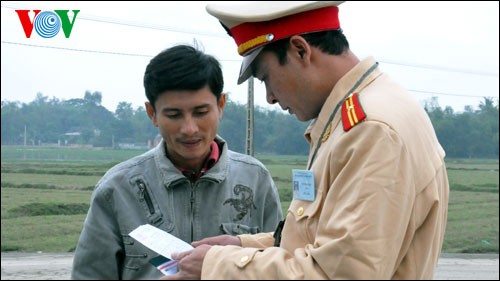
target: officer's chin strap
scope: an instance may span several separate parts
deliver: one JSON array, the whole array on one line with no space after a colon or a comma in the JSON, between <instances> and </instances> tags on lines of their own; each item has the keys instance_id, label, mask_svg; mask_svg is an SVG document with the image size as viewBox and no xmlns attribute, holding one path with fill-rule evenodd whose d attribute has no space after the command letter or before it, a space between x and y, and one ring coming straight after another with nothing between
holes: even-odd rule
<instances>
[{"instance_id":1,"label":"officer's chin strap","mask_svg":"<svg viewBox=\"0 0 500 281\"><path fill-rule=\"evenodd\" d=\"M284 225L286 218L283 219L283 220L279 222L277 227L273 235L273 236L275 240L274 245L275 247L279 247L281 242L281 236Z\"/></svg>"}]
</instances>

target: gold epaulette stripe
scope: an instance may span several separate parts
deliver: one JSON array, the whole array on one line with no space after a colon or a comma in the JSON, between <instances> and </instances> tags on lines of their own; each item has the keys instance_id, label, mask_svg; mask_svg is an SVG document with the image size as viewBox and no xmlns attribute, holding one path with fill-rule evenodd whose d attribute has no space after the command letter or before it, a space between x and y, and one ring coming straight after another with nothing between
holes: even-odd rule
<instances>
[{"instance_id":1,"label":"gold epaulette stripe","mask_svg":"<svg viewBox=\"0 0 500 281\"><path fill-rule=\"evenodd\" d=\"M351 126L353 126L359 122L355 111L354 108L353 100L351 95L348 100L348 112L349 120L351 124Z\"/></svg>"},{"instance_id":2,"label":"gold epaulette stripe","mask_svg":"<svg viewBox=\"0 0 500 281\"><path fill-rule=\"evenodd\" d=\"M366 118L366 116L359 102L359 98L357 92L347 97L342 106L342 117L344 129L346 131L348 131L357 124Z\"/></svg>"}]
</instances>

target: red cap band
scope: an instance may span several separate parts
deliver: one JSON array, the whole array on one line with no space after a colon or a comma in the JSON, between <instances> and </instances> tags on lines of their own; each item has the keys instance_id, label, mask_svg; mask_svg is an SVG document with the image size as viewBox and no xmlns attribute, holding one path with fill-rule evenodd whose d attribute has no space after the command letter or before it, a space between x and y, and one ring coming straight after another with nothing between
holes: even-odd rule
<instances>
[{"instance_id":1,"label":"red cap band","mask_svg":"<svg viewBox=\"0 0 500 281\"><path fill-rule=\"evenodd\" d=\"M338 17L338 7L332 6L304 12L287 16L273 20L262 22L247 22L231 28L231 33L238 47L238 53L243 56L255 48L268 43L274 41L289 37L293 35L328 30L340 29L340 25Z\"/></svg>"}]
</instances>

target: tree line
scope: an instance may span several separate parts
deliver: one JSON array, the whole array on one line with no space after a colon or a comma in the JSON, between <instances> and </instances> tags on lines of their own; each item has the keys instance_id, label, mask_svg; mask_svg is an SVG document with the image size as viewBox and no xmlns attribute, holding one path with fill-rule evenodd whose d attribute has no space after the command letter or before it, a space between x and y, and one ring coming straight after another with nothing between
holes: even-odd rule
<instances>
[{"instance_id":1,"label":"tree line","mask_svg":"<svg viewBox=\"0 0 500 281\"><path fill-rule=\"evenodd\" d=\"M31 103L22 103L15 101L1 101L1 145L58 145L62 146L81 145L119 148L125 145L143 147L153 143L158 134L158 129L153 126L143 106L133 109L131 102L120 102L115 111L111 112L101 105L102 93L86 91L83 98L61 100L45 96L40 92ZM498 158L499 132L499 117L498 102L495 104L492 98L485 98L479 105L479 110L473 110L471 106L466 106L463 112L457 113L450 107L440 108L436 98L432 98L423 105L435 128L438 137L449 158ZM303 135L309 123L299 121L293 116L280 112L257 107L254 111L254 136L253 147L255 153L286 155L308 155L309 149ZM218 134L227 140L231 149L244 153L246 141L247 106L227 101Z\"/></svg>"}]
</instances>

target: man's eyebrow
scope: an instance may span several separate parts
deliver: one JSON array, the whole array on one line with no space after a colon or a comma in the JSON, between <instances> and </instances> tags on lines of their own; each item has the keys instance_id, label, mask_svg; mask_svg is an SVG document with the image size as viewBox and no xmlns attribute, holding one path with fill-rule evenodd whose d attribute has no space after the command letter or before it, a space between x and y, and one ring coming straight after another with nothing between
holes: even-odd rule
<instances>
[{"instance_id":1,"label":"man's eyebrow","mask_svg":"<svg viewBox=\"0 0 500 281\"><path fill-rule=\"evenodd\" d=\"M182 112L183 110L178 108L166 107L162 109L161 112L165 113L170 112ZM193 110L197 110L206 108L210 107L210 104L208 103L204 103L206 104L203 104L193 107Z\"/></svg>"},{"instance_id":2,"label":"man's eyebrow","mask_svg":"<svg viewBox=\"0 0 500 281\"><path fill-rule=\"evenodd\" d=\"M173 111L178 112L182 110L175 108L164 107L166 108L164 108L160 111L164 113L167 112L175 112Z\"/></svg>"},{"instance_id":3,"label":"man's eyebrow","mask_svg":"<svg viewBox=\"0 0 500 281\"><path fill-rule=\"evenodd\" d=\"M206 108L210 107L210 104L207 103L197 106L194 107L195 110L198 109Z\"/></svg>"}]
</instances>

